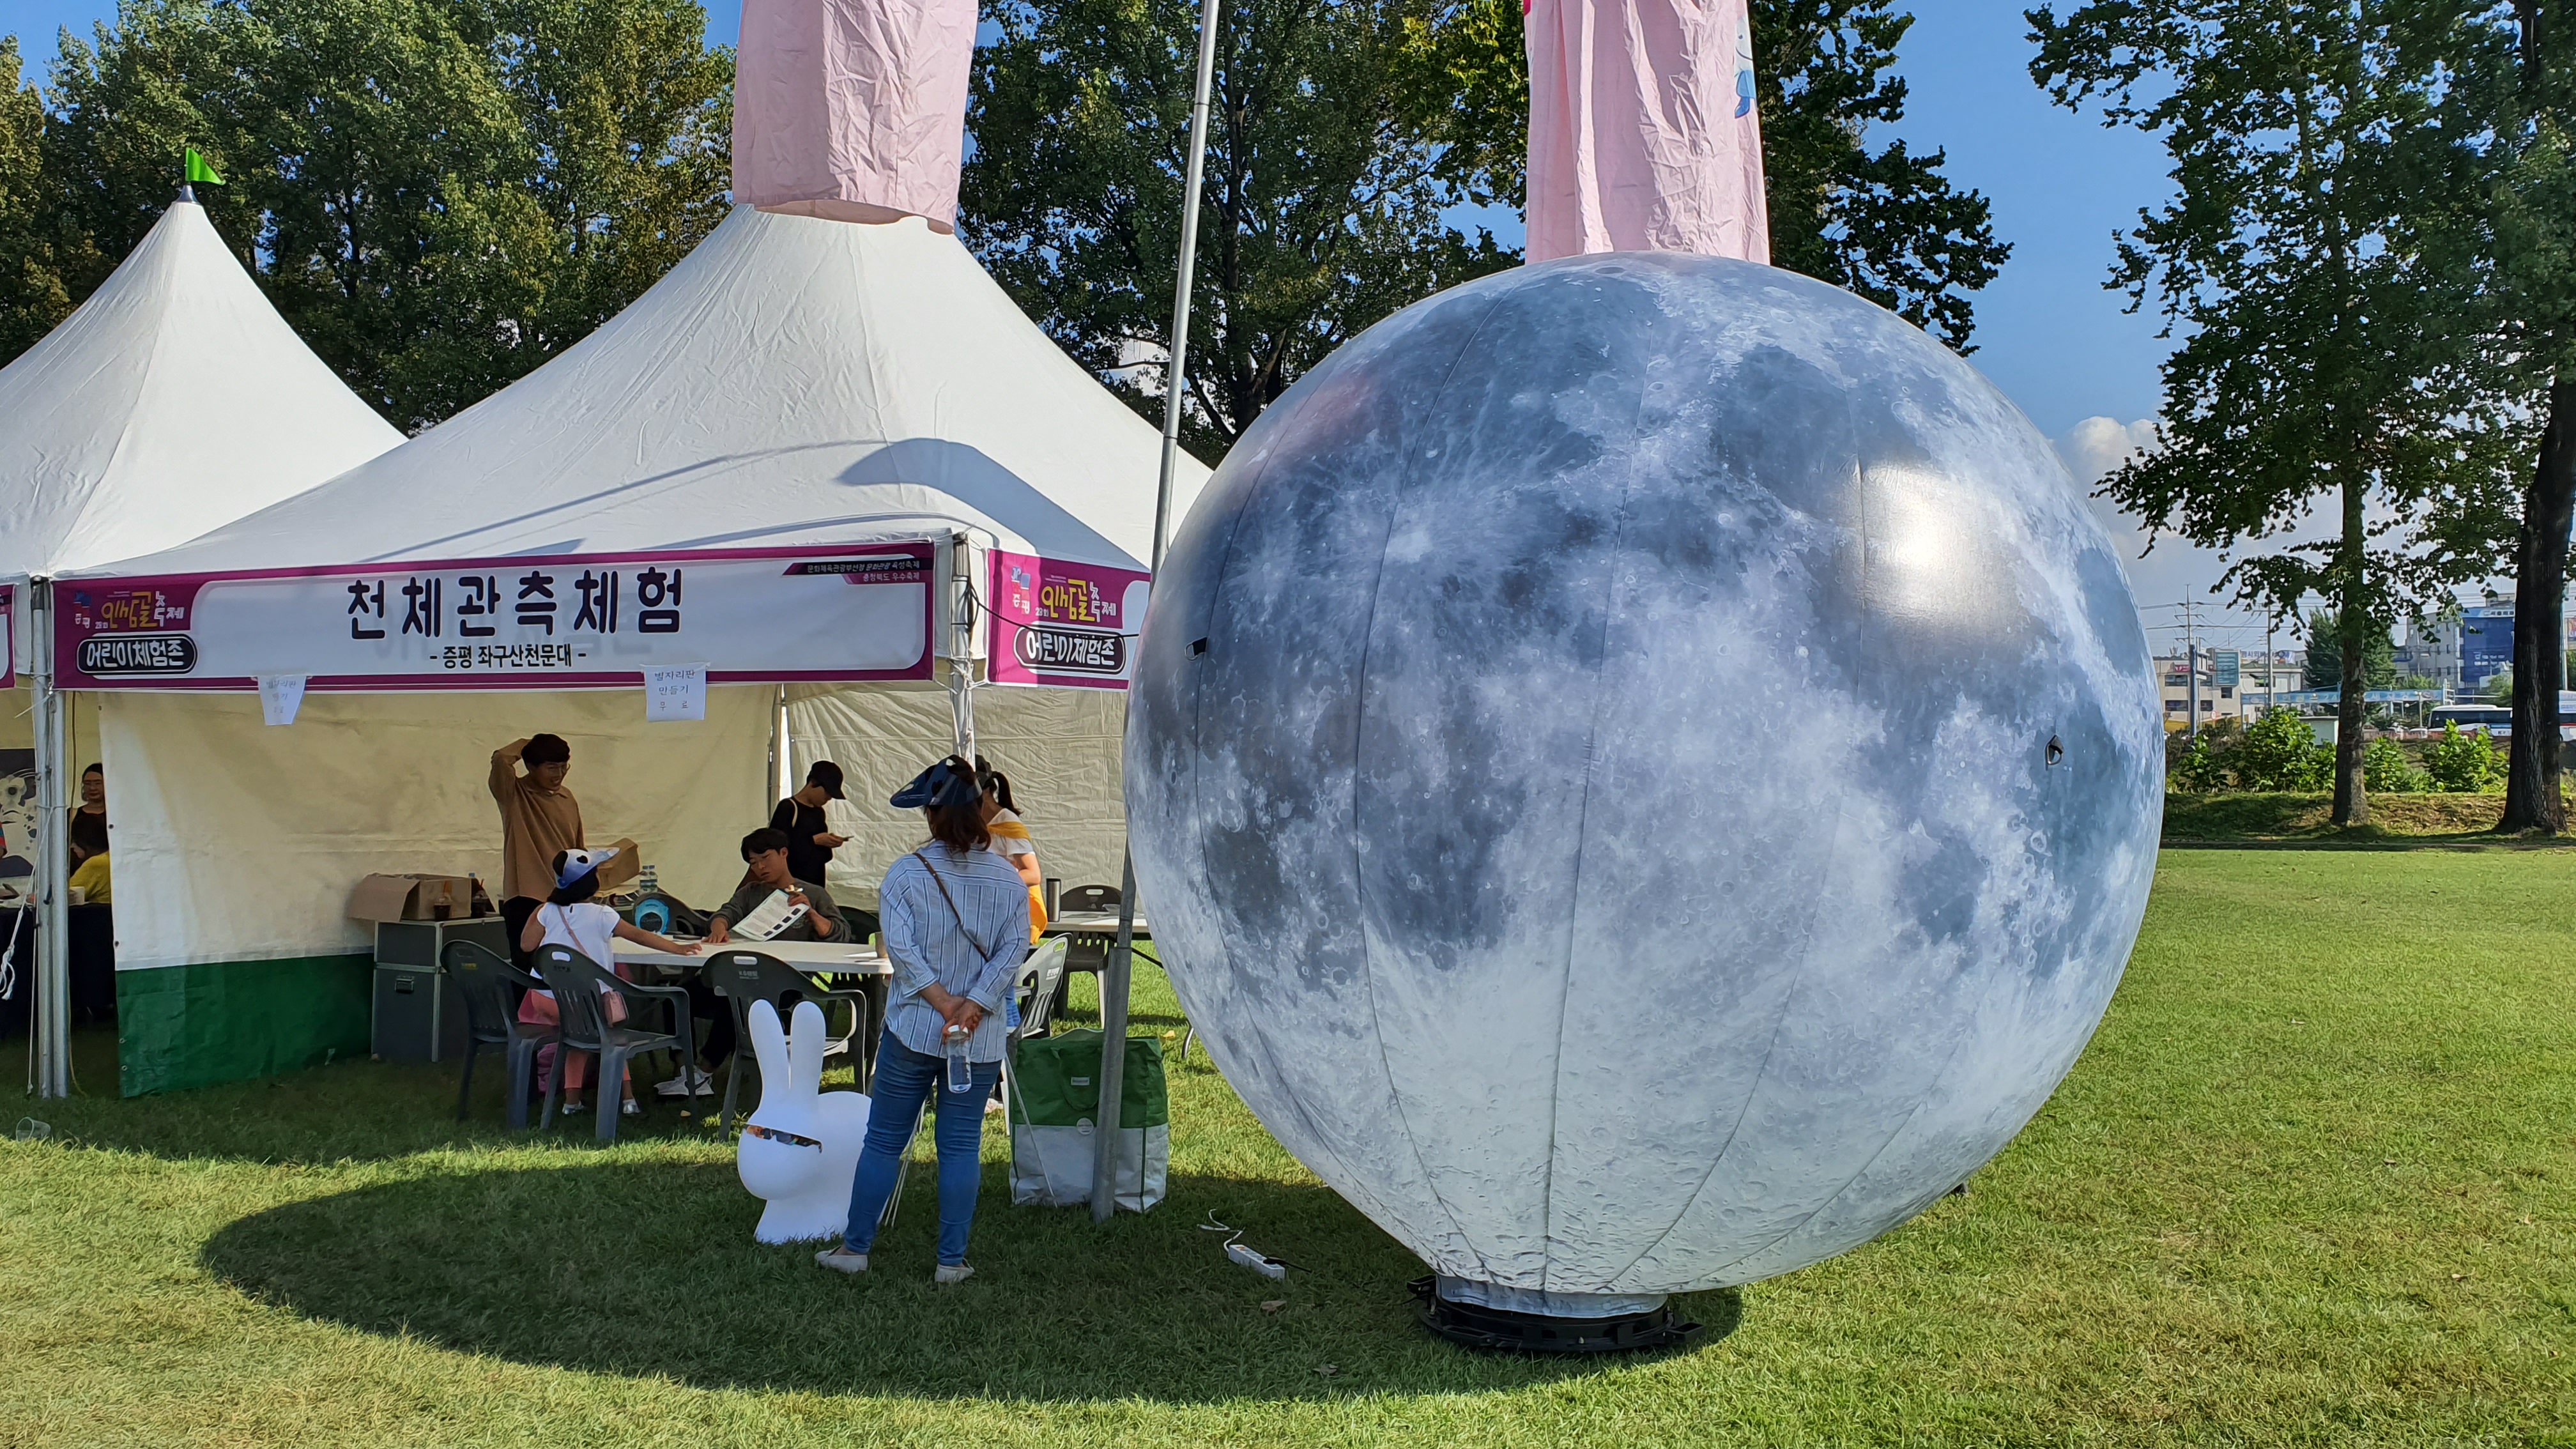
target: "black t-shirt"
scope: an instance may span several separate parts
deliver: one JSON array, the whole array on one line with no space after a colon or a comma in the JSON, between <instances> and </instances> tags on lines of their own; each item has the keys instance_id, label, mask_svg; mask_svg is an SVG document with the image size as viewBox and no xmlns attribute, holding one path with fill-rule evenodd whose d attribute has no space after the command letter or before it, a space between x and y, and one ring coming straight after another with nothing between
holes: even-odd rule
<instances>
[{"instance_id":1,"label":"black t-shirt","mask_svg":"<svg viewBox=\"0 0 2576 1449\"><path fill-rule=\"evenodd\" d=\"M68 834L77 859L86 859L91 856L109 852L110 846L107 825L104 812L93 814L75 807L72 815Z\"/></svg>"},{"instance_id":2,"label":"black t-shirt","mask_svg":"<svg viewBox=\"0 0 2576 1449\"><path fill-rule=\"evenodd\" d=\"M832 849L814 845L814 835L829 832L823 808L803 805L791 797L781 800L773 813L771 827L783 831L789 838L787 857L791 876L795 879L820 884L826 883L826 868L834 853Z\"/></svg>"}]
</instances>

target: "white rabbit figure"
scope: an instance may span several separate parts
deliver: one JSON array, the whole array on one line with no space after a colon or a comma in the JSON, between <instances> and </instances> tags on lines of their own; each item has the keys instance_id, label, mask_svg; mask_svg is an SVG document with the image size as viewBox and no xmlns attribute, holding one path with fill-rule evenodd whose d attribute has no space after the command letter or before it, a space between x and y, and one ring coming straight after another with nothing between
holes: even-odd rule
<instances>
[{"instance_id":1,"label":"white rabbit figure","mask_svg":"<svg viewBox=\"0 0 2576 1449\"><path fill-rule=\"evenodd\" d=\"M749 1031L762 1079L762 1096L738 1143L737 1170L745 1189L768 1203L754 1232L758 1242L780 1244L838 1237L847 1224L854 1173L869 1120L870 1098L855 1091L820 1092L827 1026L821 1008L807 1000L794 1006L792 1037L783 1035L774 1005L756 1000L749 1009Z\"/></svg>"}]
</instances>

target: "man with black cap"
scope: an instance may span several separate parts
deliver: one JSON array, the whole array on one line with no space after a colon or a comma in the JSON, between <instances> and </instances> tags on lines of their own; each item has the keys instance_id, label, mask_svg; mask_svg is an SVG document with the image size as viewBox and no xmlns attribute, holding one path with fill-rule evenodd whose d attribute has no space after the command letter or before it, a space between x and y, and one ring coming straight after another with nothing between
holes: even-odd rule
<instances>
[{"instance_id":1,"label":"man with black cap","mask_svg":"<svg viewBox=\"0 0 2576 1449\"><path fill-rule=\"evenodd\" d=\"M826 871L835 849L846 842L846 837L830 832L824 808L825 801L843 799L843 772L833 761L817 761L810 769L804 787L778 803L769 826L787 835L787 868L792 879L820 884L826 881Z\"/></svg>"}]
</instances>

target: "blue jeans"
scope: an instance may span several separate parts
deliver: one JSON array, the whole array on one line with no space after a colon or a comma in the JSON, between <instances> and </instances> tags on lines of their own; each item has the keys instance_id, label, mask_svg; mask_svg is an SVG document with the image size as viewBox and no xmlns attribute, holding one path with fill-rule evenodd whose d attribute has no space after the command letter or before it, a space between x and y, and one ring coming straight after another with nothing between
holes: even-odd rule
<instances>
[{"instance_id":1,"label":"blue jeans","mask_svg":"<svg viewBox=\"0 0 2576 1449\"><path fill-rule=\"evenodd\" d=\"M889 1032L880 1041L872 1085L869 1126L857 1167L844 1243L850 1251L869 1252L886 1205L895 1188L899 1165L925 1101L937 1094L935 1137L938 1159L939 1263L950 1266L964 1263L981 1177L980 1151L985 1101L991 1097L1000 1072L1000 1062L973 1063L972 1085L965 1094L945 1091L946 1059L910 1049Z\"/></svg>"}]
</instances>

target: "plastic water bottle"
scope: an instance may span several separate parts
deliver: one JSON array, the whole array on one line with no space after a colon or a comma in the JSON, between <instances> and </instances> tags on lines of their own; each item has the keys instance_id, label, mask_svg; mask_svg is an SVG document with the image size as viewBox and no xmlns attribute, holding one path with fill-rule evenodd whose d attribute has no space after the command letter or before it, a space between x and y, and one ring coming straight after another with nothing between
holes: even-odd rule
<instances>
[{"instance_id":1,"label":"plastic water bottle","mask_svg":"<svg viewBox=\"0 0 2576 1449\"><path fill-rule=\"evenodd\" d=\"M943 1037L943 1049L946 1062L946 1090L952 1094L962 1094L972 1090L972 1068L967 1055L969 1034L964 1028L951 1024L945 1030Z\"/></svg>"}]
</instances>

